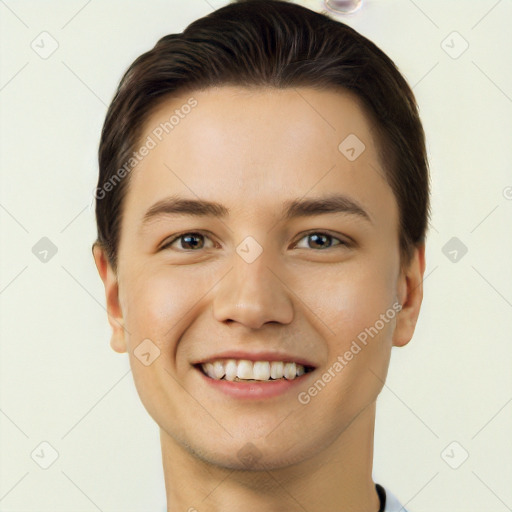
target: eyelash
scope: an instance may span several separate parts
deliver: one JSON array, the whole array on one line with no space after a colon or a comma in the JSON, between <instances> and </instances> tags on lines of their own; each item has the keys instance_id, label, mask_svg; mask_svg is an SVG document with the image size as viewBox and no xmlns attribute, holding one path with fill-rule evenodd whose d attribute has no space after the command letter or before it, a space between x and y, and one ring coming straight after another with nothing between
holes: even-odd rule
<instances>
[{"instance_id":1,"label":"eyelash","mask_svg":"<svg viewBox=\"0 0 512 512\"><path fill-rule=\"evenodd\" d=\"M299 243L302 239L314 234L323 235L328 237L333 240L338 240L340 243L333 246L325 249L318 249L317 252L329 250L334 248L338 246L344 246L349 248L353 245L351 243L335 236L327 232L315 230L311 230L303 234L299 241ZM167 249L176 241L182 238L186 235L199 235L204 236L209 238L207 234L201 231L188 231L175 236L170 240L166 242L161 246L159 250L163 250ZM188 249L184 249L177 252L199 252L192 250Z\"/></svg>"}]
</instances>

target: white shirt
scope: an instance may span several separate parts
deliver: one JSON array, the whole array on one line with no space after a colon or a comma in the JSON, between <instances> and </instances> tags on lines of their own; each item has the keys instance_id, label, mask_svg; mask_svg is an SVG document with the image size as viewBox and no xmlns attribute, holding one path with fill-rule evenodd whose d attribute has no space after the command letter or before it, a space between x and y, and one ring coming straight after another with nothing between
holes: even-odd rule
<instances>
[{"instance_id":1,"label":"white shirt","mask_svg":"<svg viewBox=\"0 0 512 512\"><path fill-rule=\"evenodd\" d=\"M398 500L389 490L385 489L386 495L386 503L385 507L384 512L408 512L400 503Z\"/></svg>"}]
</instances>

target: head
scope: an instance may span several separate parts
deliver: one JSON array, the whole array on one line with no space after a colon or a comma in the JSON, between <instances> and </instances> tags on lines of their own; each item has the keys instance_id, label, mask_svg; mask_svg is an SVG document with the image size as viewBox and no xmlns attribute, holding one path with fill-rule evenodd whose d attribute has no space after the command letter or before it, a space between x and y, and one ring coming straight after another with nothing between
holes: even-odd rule
<instances>
[{"instance_id":1,"label":"head","mask_svg":"<svg viewBox=\"0 0 512 512\"><path fill-rule=\"evenodd\" d=\"M378 395L385 379L392 345L403 346L411 339L421 304L425 238L429 213L429 177L424 134L412 91L392 61L370 41L343 23L285 1L247 0L230 4L189 25L182 33L162 37L153 49L137 58L124 75L109 109L101 135L96 210L98 237L92 249L105 289L114 350L129 353L135 382L143 404L162 429L179 444L202 459L234 468L241 464L236 452L250 441L258 445L269 467L300 461L329 446ZM317 378L330 371L331 381L316 393L307 392L314 380L295 401L267 400L262 406L225 399L206 388L195 364L226 350L292 353L313 363ZM299 444L297 423L314 429L314 434ZM136 347L150 347L152 364L142 364ZM352 355L338 372L332 365L351 350ZM276 416L284 419L283 427L274 431ZM202 206L188 201L208 201L217 205ZM285 419L294 410L301 421Z\"/></svg>"}]
</instances>

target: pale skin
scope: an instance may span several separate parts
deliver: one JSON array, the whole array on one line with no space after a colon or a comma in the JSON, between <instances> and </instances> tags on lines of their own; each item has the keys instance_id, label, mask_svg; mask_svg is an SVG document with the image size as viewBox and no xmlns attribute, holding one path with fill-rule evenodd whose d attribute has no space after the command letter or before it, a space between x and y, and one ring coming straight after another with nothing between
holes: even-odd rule
<instances>
[{"instance_id":1,"label":"pale skin","mask_svg":"<svg viewBox=\"0 0 512 512\"><path fill-rule=\"evenodd\" d=\"M116 274L99 246L94 247L95 262L105 288L113 351L128 353L136 387L144 407L159 426L168 511L229 512L251 511L378 512L379 502L372 476L375 405L387 374L392 346L402 347L411 340L420 310L425 259L425 245L418 246L409 265L400 267L398 206L379 159L369 120L357 98L348 93L302 88L278 90L223 86L168 99L148 119L141 142L193 95L198 105L131 171L129 188L125 198ZM227 349L256 351L269 350L288 352L311 359L317 368L296 391L256 402L228 397L205 383L191 362ZM403 308L307 405L298 402L297 393L308 390L361 333L398 302ZM155 203L171 195L218 202L230 210L226 218L162 215L142 226L143 215ZM370 220L346 211L285 219L281 213L285 201L320 197L336 193L343 194L362 206ZM351 163L337 147L351 133L365 143L365 150ZM146 338L160 349L160 356L149 366L140 363L133 351ZM235 250L250 235L264 250L256 260L248 264ZM237 453L251 442L260 454L248 467ZM160 248L178 233L196 237L178 239L170 246ZM312 233L329 237L311 238Z\"/></svg>"}]
</instances>

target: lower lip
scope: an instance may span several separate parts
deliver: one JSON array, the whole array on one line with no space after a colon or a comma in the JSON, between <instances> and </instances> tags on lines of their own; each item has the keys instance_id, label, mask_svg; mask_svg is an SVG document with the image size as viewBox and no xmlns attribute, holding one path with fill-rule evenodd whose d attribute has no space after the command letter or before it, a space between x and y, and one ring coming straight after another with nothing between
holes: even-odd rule
<instances>
[{"instance_id":1,"label":"lower lip","mask_svg":"<svg viewBox=\"0 0 512 512\"><path fill-rule=\"evenodd\" d=\"M294 379L289 380L285 379L281 379L273 381L251 382L244 383L225 380L218 380L211 378L206 375L199 369L195 368L204 380L208 384L220 391L232 397L240 399L266 399L284 394L295 388L304 382L314 371L308 372Z\"/></svg>"}]
</instances>

